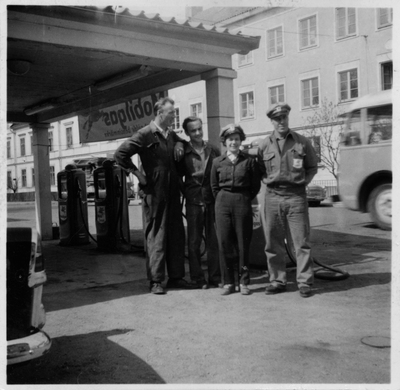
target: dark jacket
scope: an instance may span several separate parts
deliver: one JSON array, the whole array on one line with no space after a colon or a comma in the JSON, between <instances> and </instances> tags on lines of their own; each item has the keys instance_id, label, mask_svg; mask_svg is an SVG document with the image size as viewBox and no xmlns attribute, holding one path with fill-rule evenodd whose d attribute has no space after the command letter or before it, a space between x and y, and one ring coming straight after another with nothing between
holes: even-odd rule
<instances>
[{"instance_id":1,"label":"dark jacket","mask_svg":"<svg viewBox=\"0 0 400 390\"><path fill-rule=\"evenodd\" d=\"M138 168L132 162L131 157L136 154L140 155L141 162L146 176L147 184L143 189L146 194L159 195L167 198L169 194L179 192L179 179L174 158L174 147L177 141L183 141L171 130L167 139L157 130L153 121L149 125L139 130L128 139L121 144L114 154L114 158L119 165L126 169L132 169L136 170Z\"/></svg>"},{"instance_id":2,"label":"dark jacket","mask_svg":"<svg viewBox=\"0 0 400 390\"><path fill-rule=\"evenodd\" d=\"M183 191L187 204L196 204L200 205L213 203L214 199L212 194L210 180L211 169L213 160L221 154L219 149L213 145L205 142L204 152L205 154L205 164L204 168L200 156L189 143L185 143L185 153L183 158L178 165L180 175L185 178L183 185Z\"/></svg>"},{"instance_id":3,"label":"dark jacket","mask_svg":"<svg viewBox=\"0 0 400 390\"><path fill-rule=\"evenodd\" d=\"M234 163L228 158L226 153L214 160L213 163L211 173L211 186L214 198L216 197L219 191L223 190L233 192L244 192L248 191L252 200L258 193L261 186L259 170L255 158L240 152L237 161Z\"/></svg>"}]
</instances>

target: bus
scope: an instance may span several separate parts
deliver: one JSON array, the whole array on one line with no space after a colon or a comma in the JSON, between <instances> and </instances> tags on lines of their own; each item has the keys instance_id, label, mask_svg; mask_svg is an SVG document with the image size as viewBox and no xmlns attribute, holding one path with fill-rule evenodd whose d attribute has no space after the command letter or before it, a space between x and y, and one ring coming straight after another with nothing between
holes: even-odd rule
<instances>
[{"instance_id":1,"label":"bus","mask_svg":"<svg viewBox=\"0 0 400 390\"><path fill-rule=\"evenodd\" d=\"M360 98L351 105L345 112L346 122L344 133L339 148L339 159L338 180L339 196L345 207L362 212L368 212L373 222L380 228L386 230L391 230L392 220L392 90L385 90L374 94L370 94Z\"/></svg>"}]
</instances>

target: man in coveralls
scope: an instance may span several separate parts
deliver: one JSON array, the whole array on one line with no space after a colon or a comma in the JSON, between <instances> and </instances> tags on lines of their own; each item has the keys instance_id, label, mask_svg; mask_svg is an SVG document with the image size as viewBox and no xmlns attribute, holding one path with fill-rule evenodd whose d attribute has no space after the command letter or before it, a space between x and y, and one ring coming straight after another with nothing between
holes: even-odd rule
<instances>
[{"instance_id":1,"label":"man in coveralls","mask_svg":"<svg viewBox=\"0 0 400 390\"><path fill-rule=\"evenodd\" d=\"M180 202L179 180L175 160L183 156L183 144L174 151L176 143L182 141L169 127L173 123L175 116L174 102L169 96L159 100L154 107L155 119L148 125L138 131L120 145L114 156L117 163L138 178L140 187L144 194L143 203L143 209L145 222L146 256L147 277L150 282L150 291L155 294L164 294L165 291L161 284L165 278L165 266L167 267L168 277L167 288L192 288L184 278L185 273L184 260L185 233L182 218L182 210ZM131 158L134 154L139 154L145 175L132 163Z\"/></svg>"},{"instance_id":2,"label":"man in coveralls","mask_svg":"<svg viewBox=\"0 0 400 390\"><path fill-rule=\"evenodd\" d=\"M213 160L221 154L219 148L203 140L202 120L197 117L191 116L184 119L182 126L186 134L190 138L189 142L185 144L185 151L183 159L179 162L180 173L185 179L183 186L183 190L186 201L186 212L188 243L189 267L192 284L197 288L207 289L209 287L218 287L221 282L221 275L218 252L218 243L214 225L215 221L214 198L211 191L210 176L211 168ZM201 267L201 259L200 248L204 229L205 233L207 254L208 281L206 281L204 273Z\"/></svg>"},{"instance_id":3,"label":"man in coveralls","mask_svg":"<svg viewBox=\"0 0 400 390\"><path fill-rule=\"evenodd\" d=\"M297 272L296 277L301 297L309 297L312 293L311 287L314 281L313 263L309 241L310 228L306 192L306 187L311 181L317 172L317 157L311 142L305 137L289 129L289 113L291 109L287 103L280 103L273 106L267 111L267 115L271 120L275 131L263 140L259 146L258 159L261 171L263 175L262 180L266 187L263 220L267 245L265 249L270 277L270 284L266 289L266 294L275 294L285 291L287 282L284 241L286 234L290 231L295 249L297 266Z\"/></svg>"}]
</instances>

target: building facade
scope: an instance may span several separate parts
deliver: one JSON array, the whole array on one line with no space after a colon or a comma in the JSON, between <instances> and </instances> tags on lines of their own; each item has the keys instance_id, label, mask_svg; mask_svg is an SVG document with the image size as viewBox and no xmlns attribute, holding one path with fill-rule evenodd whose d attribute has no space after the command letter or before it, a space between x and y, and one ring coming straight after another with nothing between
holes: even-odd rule
<instances>
[{"instance_id":1,"label":"building facade","mask_svg":"<svg viewBox=\"0 0 400 390\"><path fill-rule=\"evenodd\" d=\"M50 157L50 171L51 191L56 198L57 188L57 173L64 170L66 165L71 164L82 159L102 157L112 157L113 153L123 141L123 139L104 142L86 143L80 143L78 117L74 117L52 123L48 132L48 150ZM9 126L7 130L7 193L15 193L26 194L25 200L34 200L35 174L33 166L32 141L32 130L28 127L22 127L13 129Z\"/></svg>"},{"instance_id":2,"label":"building facade","mask_svg":"<svg viewBox=\"0 0 400 390\"><path fill-rule=\"evenodd\" d=\"M224 26L236 33L239 29L243 34L261 36L260 48L245 55L233 55L233 66L238 76L234 81L235 119L243 128L248 136L247 143L253 142L272 131L272 125L264 113L271 104L285 101L291 105L290 126L292 130L299 131L310 137L321 157L320 168L314 182L336 188L336 178L324 163L325 147L322 132L332 132L331 141L336 149L338 145L342 121L337 115L356 99L370 93L392 88L393 65L392 58L392 38L393 10L389 8L349 8L215 7L207 9L195 7L188 9L188 18L209 25ZM56 174L76 159L111 156L123 140L92 143L80 143L77 116L51 124L49 131L49 148L52 192L56 193ZM7 131L7 192L30 192L34 192L34 180L33 159L31 146L32 130L25 127ZM175 100L177 113L174 130L184 137L182 126L183 119L191 114L202 117L206 138L208 129L205 81L200 81L189 85L170 90L169 95ZM324 115L330 107L335 109L333 116ZM325 117L317 127L314 119Z\"/></svg>"},{"instance_id":3,"label":"building facade","mask_svg":"<svg viewBox=\"0 0 400 390\"><path fill-rule=\"evenodd\" d=\"M187 15L194 21L219 26L224 26L235 32L239 30L244 34L261 36L259 49L244 55L235 55L233 59L234 68L238 75L234 82L235 120L244 128L250 142L264 136L273 129L270 121L266 116L266 110L272 104L285 101L291 106L290 128L310 137L320 157L320 169L313 182L336 188L336 178L329 168L327 147L331 146L337 150L344 121L339 116L352 102L362 96L392 87L393 70L392 53L392 38L393 10L389 8L295 8L270 7L237 8L216 7L199 11L198 7ZM201 86L188 86L172 91L181 107L181 114L189 108L188 100L200 99L205 95Z\"/></svg>"}]
</instances>

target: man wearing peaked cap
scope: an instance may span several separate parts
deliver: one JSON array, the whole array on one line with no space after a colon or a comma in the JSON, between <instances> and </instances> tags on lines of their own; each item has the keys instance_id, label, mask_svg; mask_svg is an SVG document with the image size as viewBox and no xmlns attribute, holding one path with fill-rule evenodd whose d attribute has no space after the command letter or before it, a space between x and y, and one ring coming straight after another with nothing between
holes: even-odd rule
<instances>
[{"instance_id":1,"label":"man wearing peaked cap","mask_svg":"<svg viewBox=\"0 0 400 390\"><path fill-rule=\"evenodd\" d=\"M263 140L259 146L258 155L259 166L262 174L262 181L266 186L264 202L263 223L266 239L266 245L265 249L270 277L270 284L266 289L266 295L274 294L285 291L287 282L284 240L290 234L295 248L297 267L297 283L302 297L307 297L312 294L311 287L313 283L313 263L309 241L309 220L306 187L317 172L317 157L310 140L289 128L289 115L291 108L287 103L280 103L272 106L266 114L271 121L275 131Z\"/></svg>"},{"instance_id":2,"label":"man wearing peaked cap","mask_svg":"<svg viewBox=\"0 0 400 390\"><path fill-rule=\"evenodd\" d=\"M279 103L274 105L269 108L266 115L271 119L275 117L277 117L283 114L284 114L288 115L291 110L291 108L288 104L284 103Z\"/></svg>"}]
</instances>

